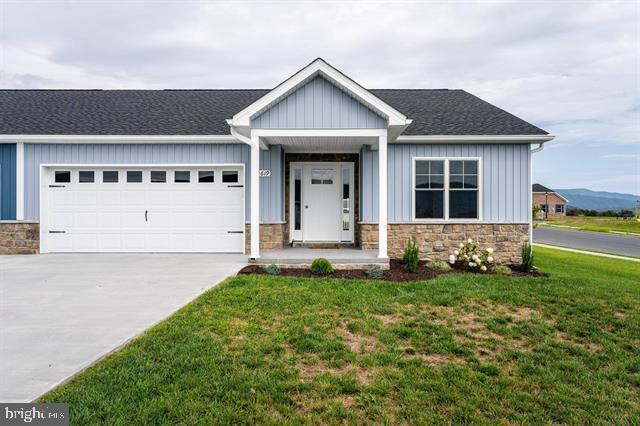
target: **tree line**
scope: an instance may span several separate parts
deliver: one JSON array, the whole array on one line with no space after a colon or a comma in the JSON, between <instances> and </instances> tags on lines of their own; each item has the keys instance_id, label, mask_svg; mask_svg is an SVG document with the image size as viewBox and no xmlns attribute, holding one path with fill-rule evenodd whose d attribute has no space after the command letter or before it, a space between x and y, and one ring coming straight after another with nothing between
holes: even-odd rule
<instances>
[{"instance_id":1,"label":"tree line","mask_svg":"<svg viewBox=\"0 0 640 426\"><path fill-rule=\"evenodd\" d=\"M614 211L616 210L605 210L601 211L589 209L584 209L572 207L568 207L566 211L566 216L593 216L610 217L627 218L634 217L635 213L631 210L625 209Z\"/></svg>"}]
</instances>

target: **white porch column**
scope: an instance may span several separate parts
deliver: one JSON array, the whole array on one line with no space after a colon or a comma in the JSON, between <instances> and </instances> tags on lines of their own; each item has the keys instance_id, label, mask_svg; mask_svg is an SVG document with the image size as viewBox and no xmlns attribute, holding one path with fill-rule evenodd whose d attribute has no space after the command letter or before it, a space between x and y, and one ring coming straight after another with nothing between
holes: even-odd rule
<instances>
[{"instance_id":1,"label":"white porch column","mask_svg":"<svg viewBox=\"0 0 640 426\"><path fill-rule=\"evenodd\" d=\"M379 167L379 233L379 249L378 258L388 258L387 247L387 134L386 132L379 137L378 151Z\"/></svg>"},{"instance_id":2,"label":"white porch column","mask_svg":"<svg viewBox=\"0 0 640 426\"><path fill-rule=\"evenodd\" d=\"M260 258L260 227L260 198L259 194L260 188L259 172L260 164L260 138L252 133L251 138L250 178L251 184L250 204L251 206L251 235L250 258L255 259Z\"/></svg>"}]
</instances>

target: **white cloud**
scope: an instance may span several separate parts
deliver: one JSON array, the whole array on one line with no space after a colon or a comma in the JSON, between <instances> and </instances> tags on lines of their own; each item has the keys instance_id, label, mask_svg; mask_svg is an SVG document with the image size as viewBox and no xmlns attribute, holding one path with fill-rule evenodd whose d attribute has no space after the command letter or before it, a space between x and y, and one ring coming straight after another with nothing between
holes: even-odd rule
<instances>
[{"instance_id":1,"label":"white cloud","mask_svg":"<svg viewBox=\"0 0 640 426\"><path fill-rule=\"evenodd\" d=\"M640 159L640 155L638 154L607 154L602 156L602 158L609 159Z\"/></svg>"},{"instance_id":2,"label":"white cloud","mask_svg":"<svg viewBox=\"0 0 640 426\"><path fill-rule=\"evenodd\" d=\"M614 173L633 176L639 173L633 162L611 165L611 146L616 145L615 153L631 156L640 144L640 9L635 2L549 2L544 4L527 2L231 2L103 2L10 2L0 2L1 27L0 83L3 87L28 88L269 88L320 55L366 87L374 88L463 88L549 131L558 138L536 157L535 177L553 186L560 170L578 185L585 176L607 179ZM629 182L611 182L611 191L629 188Z\"/></svg>"}]
</instances>

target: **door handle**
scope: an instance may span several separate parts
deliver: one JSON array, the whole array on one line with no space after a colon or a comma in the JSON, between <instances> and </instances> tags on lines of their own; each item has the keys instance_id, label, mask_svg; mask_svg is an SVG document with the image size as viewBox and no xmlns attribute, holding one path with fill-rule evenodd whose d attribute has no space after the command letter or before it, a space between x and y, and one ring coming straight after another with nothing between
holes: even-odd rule
<instances>
[{"instance_id":1,"label":"door handle","mask_svg":"<svg viewBox=\"0 0 640 426\"><path fill-rule=\"evenodd\" d=\"M307 205L305 205L305 209L308 209L309 206Z\"/></svg>"},{"instance_id":2,"label":"door handle","mask_svg":"<svg viewBox=\"0 0 640 426\"><path fill-rule=\"evenodd\" d=\"M148 222L148 210L145 210L145 222Z\"/></svg>"}]
</instances>

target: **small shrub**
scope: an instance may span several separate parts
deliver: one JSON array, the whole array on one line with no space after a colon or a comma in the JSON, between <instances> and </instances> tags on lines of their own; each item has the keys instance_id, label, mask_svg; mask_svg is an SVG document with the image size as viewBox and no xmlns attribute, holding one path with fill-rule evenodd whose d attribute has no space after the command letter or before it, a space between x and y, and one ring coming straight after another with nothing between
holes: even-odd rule
<instances>
[{"instance_id":1,"label":"small shrub","mask_svg":"<svg viewBox=\"0 0 640 426\"><path fill-rule=\"evenodd\" d=\"M367 276L371 278L379 278L383 276L384 274L383 270L378 266L373 266L369 268L366 271Z\"/></svg>"},{"instance_id":2,"label":"small shrub","mask_svg":"<svg viewBox=\"0 0 640 426\"><path fill-rule=\"evenodd\" d=\"M532 219L535 220L537 219L539 214L541 210L541 208L539 205L534 204L532 207L531 211L532 213Z\"/></svg>"},{"instance_id":3,"label":"small shrub","mask_svg":"<svg viewBox=\"0 0 640 426\"><path fill-rule=\"evenodd\" d=\"M264 272L270 275L278 275L281 273L281 269L278 265L274 264L267 265L269 266L264 267Z\"/></svg>"},{"instance_id":4,"label":"small shrub","mask_svg":"<svg viewBox=\"0 0 640 426\"><path fill-rule=\"evenodd\" d=\"M470 238L464 243L459 243L459 249L454 251L452 255L454 259L468 269L476 270L482 272L486 272L494 261L492 254L494 252L493 248L481 249L479 243L474 241Z\"/></svg>"},{"instance_id":5,"label":"small shrub","mask_svg":"<svg viewBox=\"0 0 640 426\"><path fill-rule=\"evenodd\" d=\"M494 273L501 275L510 275L512 274L512 270L508 266L502 265L495 265L492 270L493 270Z\"/></svg>"},{"instance_id":6,"label":"small shrub","mask_svg":"<svg viewBox=\"0 0 640 426\"><path fill-rule=\"evenodd\" d=\"M404 265L405 269L409 272L415 272L418 266L419 260L419 249L417 245L415 237L412 236L408 241L407 245L405 249L403 257Z\"/></svg>"},{"instance_id":7,"label":"small shrub","mask_svg":"<svg viewBox=\"0 0 640 426\"><path fill-rule=\"evenodd\" d=\"M434 270L441 271L448 271L452 268L451 267L447 262L440 260L436 260L428 262L427 266L432 269Z\"/></svg>"},{"instance_id":8,"label":"small shrub","mask_svg":"<svg viewBox=\"0 0 640 426\"><path fill-rule=\"evenodd\" d=\"M528 272L532 270L533 268L534 256L532 247L529 242L524 242L522 245L522 252L521 250L522 258L522 267L523 271Z\"/></svg>"},{"instance_id":9,"label":"small shrub","mask_svg":"<svg viewBox=\"0 0 640 426\"><path fill-rule=\"evenodd\" d=\"M314 275L328 275L333 273L333 267L330 261L325 258L317 258L313 260L311 265L310 270Z\"/></svg>"}]
</instances>

